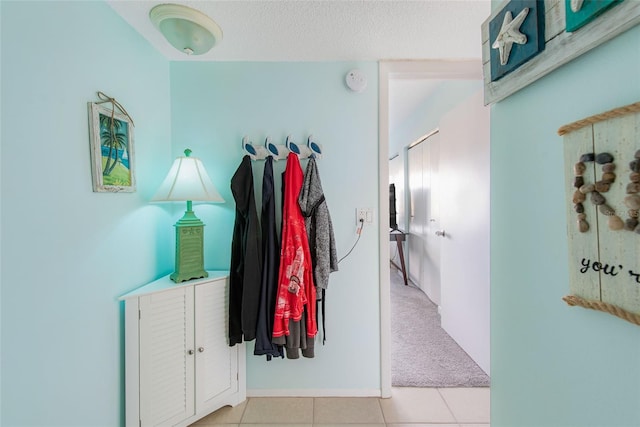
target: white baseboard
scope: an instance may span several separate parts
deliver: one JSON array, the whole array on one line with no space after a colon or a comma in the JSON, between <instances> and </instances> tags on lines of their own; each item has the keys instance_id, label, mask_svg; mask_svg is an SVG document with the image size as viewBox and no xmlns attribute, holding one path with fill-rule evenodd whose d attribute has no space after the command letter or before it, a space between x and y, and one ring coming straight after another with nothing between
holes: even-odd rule
<instances>
[{"instance_id":1,"label":"white baseboard","mask_svg":"<svg viewBox=\"0 0 640 427\"><path fill-rule=\"evenodd\" d=\"M381 397L381 389L247 389L247 397Z\"/></svg>"}]
</instances>

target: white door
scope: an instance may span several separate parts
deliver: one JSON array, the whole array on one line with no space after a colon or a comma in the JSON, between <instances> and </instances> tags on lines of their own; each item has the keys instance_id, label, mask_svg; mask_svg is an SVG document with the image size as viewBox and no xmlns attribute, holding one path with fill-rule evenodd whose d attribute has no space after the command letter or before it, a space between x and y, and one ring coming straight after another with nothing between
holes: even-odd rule
<instances>
[{"instance_id":1,"label":"white door","mask_svg":"<svg viewBox=\"0 0 640 427\"><path fill-rule=\"evenodd\" d=\"M219 280L195 286L195 319L196 336L195 340L196 358L196 410L199 414L205 411L218 409L221 405L220 399L238 391L238 377L237 354L239 345L232 347L225 345L227 341L227 321L228 311L227 280Z\"/></svg>"},{"instance_id":2,"label":"white door","mask_svg":"<svg viewBox=\"0 0 640 427\"><path fill-rule=\"evenodd\" d=\"M426 209L425 192L423 180L423 144L418 144L408 150L409 204L409 209L408 250L409 277L416 286L422 288L423 284L423 277L424 265L423 261L425 252L425 235L427 215Z\"/></svg>"},{"instance_id":3,"label":"white door","mask_svg":"<svg viewBox=\"0 0 640 427\"><path fill-rule=\"evenodd\" d=\"M183 287L173 290L140 297L140 414L141 426L166 426L173 425L195 414L194 395L194 320L193 287Z\"/></svg>"},{"instance_id":4,"label":"white door","mask_svg":"<svg viewBox=\"0 0 640 427\"><path fill-rule=\"evenodd\" d=\"M423 289L429 298L437 305L441 306L441 246L442 240L436 234L440 229L440 203L441 189L439 175L440 149L440 133L434 133L422 143L424 155L423 160L425 190L426 216L424 239L425 245L423 263Z\"/></svg>"},{"instance_id":5,"label":"white door","mask_svg":"<svg viewBox=\"0 0 640 427\"><path fill-rule=\"evenodd\" d=\"M438 166L439 162L440 140L437 132L432 134L422 142L408 149L409 169L410 211L409 246L409 271L412 282L421 289L435 304L440 305L440 250L441 240L434 235L440 226L440 195Z\"/></svg>"},{"instance_id":6,"label":"white door","mask_svg":"<svg viewBox=\"0 0 640 427\"><path fill-rule=\"evenodd\" d=\"M484 104L481 90L443 116L439 123L441 143L440 148L440 172L441 228L446 234L441 240L442 326L485 372L489 373L490 313L490 283L489 279L490 251L489 237L490 211L490 124L489 109Z\"/></svg>"}]
</instances>

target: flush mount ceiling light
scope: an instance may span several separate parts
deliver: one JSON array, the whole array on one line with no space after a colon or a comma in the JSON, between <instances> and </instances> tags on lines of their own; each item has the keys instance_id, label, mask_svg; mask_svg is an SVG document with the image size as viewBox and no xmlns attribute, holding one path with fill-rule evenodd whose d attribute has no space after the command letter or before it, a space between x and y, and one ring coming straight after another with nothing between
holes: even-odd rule
<instances>
[{"instance_id":1,"label":"flush mount ceiling light","mask_svg":"<svg viewBox=\"0 0 640 427\"><path fill-rule=\"evenodd\" d=\"M149 13L150 20L173 47L189 55L200 55L209 51L217 42L221 41L223 36L222 31L219 25L205 14L197 10L182 5L174 4L163 4L153 7Z\"/></svg>"}]
</instances>

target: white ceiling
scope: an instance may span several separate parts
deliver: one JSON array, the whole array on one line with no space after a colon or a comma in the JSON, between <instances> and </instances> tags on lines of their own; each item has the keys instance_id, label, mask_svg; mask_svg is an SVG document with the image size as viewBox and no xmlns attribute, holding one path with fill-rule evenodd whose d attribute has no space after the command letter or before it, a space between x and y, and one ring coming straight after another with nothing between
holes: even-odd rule
<instances>
[{"instance_id":1,"label":"white ceiling","mask_svg":"<svg viewBox=\"0 0 640 427\"><path fill-rule=\"evenodd\" d=\"M481 58L480 25L490 14L490 0L443 0L401 1L355 0L295 0L271 1L261 0L191 1L177 0L172 2L200 10L219 24L223 32L223 40L205 55L188 56L170 46L150 22L147 14L153 6L167 2L152 0L107 0L108 4L165 56L172 60L237 61L329 61L352 60Z\"/></svg>"},{"instance_id":2,"label":"white ceiling","mask_svg":"<svg viewBox=\"0 0 640 427\"><path fill-rule=\"evenodd\" d=\"M200 10L219 24L223 32L223 39L208 53L196 56L188 56L172 47L155 28L148 18L150 8L166 2L154 0L107 0L108 4L155 48L171 61L344 61L446 59L468 59L481 58L480 25L490 14L491 0L423 0L419 1L397 0L279 0L172 1ZM434 90L435 80L405 79L390 85L390 124L391 128L405 117Z\"/></svg>"}]
</instances>

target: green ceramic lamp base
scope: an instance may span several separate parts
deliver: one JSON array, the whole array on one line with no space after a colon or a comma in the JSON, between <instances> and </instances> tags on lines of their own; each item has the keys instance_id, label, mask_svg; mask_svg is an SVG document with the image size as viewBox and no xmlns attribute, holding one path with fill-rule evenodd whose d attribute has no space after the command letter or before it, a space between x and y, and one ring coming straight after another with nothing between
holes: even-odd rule
<instances>
[{"instance_id":1,"label":"green ceramic lamp base","mask_svg":"<svg viewBox=\"0 0 640 427\"><path fill-rule=\"evenodd\" d=\"M187 210L182 218L175 224L176 232L175 272L170 275L170 279L177 283L193 279L208 277L208 274L204 269L203 238L204 230L204 223L198 218L197 218L192 210L192 202L187 200Z\"/></svg>"}]
</instances>

